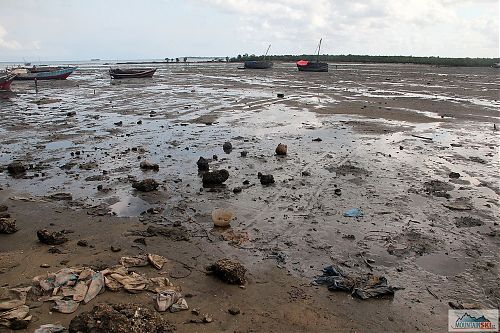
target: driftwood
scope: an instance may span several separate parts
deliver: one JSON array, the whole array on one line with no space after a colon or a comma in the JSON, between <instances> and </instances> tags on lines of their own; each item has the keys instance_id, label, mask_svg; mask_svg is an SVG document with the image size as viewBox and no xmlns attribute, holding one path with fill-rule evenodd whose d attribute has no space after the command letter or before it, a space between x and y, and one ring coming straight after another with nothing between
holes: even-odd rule
<instances>
[{"instance_id":1,"label":"driftwood","mask_svg":"<svg viewBox=\"0 0 500 333\"><path fill-rule=\"evenodd\" d=\"M422 139L433 141L433 139L428 137L421 136L412 134L411 136Z\"/></svg>"}]
</instances>

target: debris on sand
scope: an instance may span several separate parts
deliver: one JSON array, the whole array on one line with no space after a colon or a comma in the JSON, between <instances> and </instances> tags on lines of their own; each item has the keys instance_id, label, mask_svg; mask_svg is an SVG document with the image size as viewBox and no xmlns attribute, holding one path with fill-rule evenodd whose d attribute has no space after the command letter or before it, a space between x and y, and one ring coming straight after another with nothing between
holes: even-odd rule
<instances>
[{"instance_id":1,"label":"debris on sand","mask_svg":"<svg viewBox=\"0 0 500 333\"><path fill-rule=\"evenodd\" d=\"M208 267L207 266L207 270L211 272L223 281L230 284L237 284L242 285L246 283L245 275L247 270L242 264L237 261L226 258L220 259L216 262Z\"/></svg>"},{"instance_id":2,"label":"debris on sand","mask_svg":"<svg viewBox=\"0 0 500 333\"><path fill-rule=\"evenodd\" d=\"M362 217L363 215L363 213L361 209L359 208L353 208L348 210L342 215L345 217Z\"/></svg>"},{"instance_id":3,"label":"debris on sand","mask_svg":"<svg viewBox=\"0 0 500 333\"><path fill-rule=\"evenodd\" d=\"M4 288L0 289L0 326L4 326L16 330L26 328L32 317L29 313L29 308L26 304L25 306L27 294L31 289L31 287L24 287L20 288L16 288L8 289Z\"/></svg>"},{"instance_id":4,"label":"debris on sand","mask_svg":"<svg viewBox=\"0 0 500 333\"><path fill-rule=\"evenodd\" d=\"M232 148L233 149L231 142L226 142L223 144L223 148L224 152L228 153L231 152Z\"/></svg>"},{"instance_id":5,"label":"debris on sand","mask_svg":"<svg viewBox=\"0 0 500 333\"><path fill-rule=\"evenodd\" d=\"M265 175L261 174L260 179L261 184L264 185L269 185L274 183L275 181L273 175Z\"/></svg>"},{"instance_id":6,"label":"debris on sand","mask_svg":"<svg viewBox=\"0 0 500 333\"><path fill-rule=\"evenodd\" d=\"M324 268L323 270L323 274L314 280L314 284L321 285L327 285L330 291L343 291L350 292L352 296L365 300L369 298L390 295L390 296L394 295L395 289L389 285L387 280L385 277L371 274L355 275L342 272L338 267L332 265Z\"/></svg>"},{"instance_id":7,"label":"debris on sand","mask_svg":"<svg viewBox=\"0 0 500 333\"><path fill-rule=\"evenodd\" d=\"M212 220L215 226L218 227L229 227L231 219L233 218L234 214L235 213L230 210L221 208L218 208L213 210L211 216L212 216Z\"/></svg>"},{"instance_id":8,"label":"debris on sand","mask_svg":"<svg viewBox=\"0 0 500 333\"><path fill-rule=\"evenodd\" d=\"M313 139L312 141L315 142L321 142L322 140L322 139L318 137L318 138Z\"/></svg>"},{"instance_id":9,"label":"debris on sand","mask_svg":"<svg viewBox=\"0 0 500 333\"><path fill-rule=\"evenodd\" d=\"M282 156L287 155L287 145L280 143L277 147L275 151L276 153L276 155L278 155Z\"/></svg>"},{"instance_id":10,"label":"debris on sand","mask_svg":"<svg viewBox=\"0 0 500 333\"><path fill-rule=\"evenodd\" d=\"M7 166L7 169L10 175L15 176L19 176L25 174L27 169L22 162L18 161L14 161Z\"/></svg>"},{"instance_id":11,"label":"debris on sand","mask_svg":"<svg viewBox=\"0 0 500 333\"><path fill-rule=\"evenodd\" d=\"M204 173L202 178L203 186L207 187L212 186L222 185L229 177L229 172L225 169L220 169L222 170L218 170Z\"/></svg>"},{"instance_id":12,"label":"debris on sand","mask_svg":"<svg viewBox=\"0 0 500 333\"><path fill-rule=\"evenodd\" d=\"M42 325L37 329L35 329L34 333L67 333L67 331L65 327L59 324L44 324L46 325Z\"/></svg>"},{"instance_id":13,"label":"debris on sand","mask_svg":"<svg viewBox=\"0 0 500 333\"><path fill-rule=\"evenodd\" d=\"M460 217L456 217L455 220L455 224L458 228L469 227L473 227L480 226L484 225L484 222L479 219L471 217L472 216L462 216Z\"/></svg>"},{"instance_id":14,"label":"debris on sand","mask_svg":"<svg viewBox=\"0 0 500 333\"><path fill-rule=\"evenodd\" d=\"M47 229L37 230L37 236L40 242L49 245L59 245L64 243L68 241L68 240L64 235L62 232L49 232Z\"/></svg>"},{"instance_id":15,"label":"debris on sand","mask_svg":"<svg viewBox=\"0 0 500 333\"><path fill-rule=\"evenodd\" d=\"M161 316L155 312L143 306L135 304L99 304L90 311L81 313L71 320L69 327L69 333L113 332L114 333L141 333L145 332L152 333L169 333L174 332L174 327L170 324Z\"/></svg>"},{"instance_id":16,"label":"debris on sand","mask_svg":"<svg viewBox=\"0 0 500 333\"><path fill-rule=\"evenodd\" d=\"M202 157L201 156L197 162L197 166L199 171L208 171L209 169L209 163L208 159L206 159Z\"/></svg>"},{"instance_id":17,"label":"debris on sand","mask_svg":"<svg viewBox=\"0 0 500 333\"><path fill-rule=\"evenodd\" d=\"M162 269L167 260L166 258L160 255L154 254L149 253L147 256L149 263L157 269L159 270Z\"/></svg>"},{"instance_id":18,"label":"debris on sand","mask_svg":"<svg viewBox=\"0 0 500 333\"><path fill-rule=\"evenodd\" d=\"M136 181L132 183L132 187L138 191L144 192L148 192L156 190L158 188L159 184L156 180L150 178L140 181Z\"/></svg>"},{"instance_id":19,"label":"debris on sand","mask_svg":"<svg viewBox=\"0 0 500 333\"><path fill-rule=\"evenodd\" d=\"M48 198L53 200L60 201L70 201L72 200L72 196L70 193L62 192L60 193L55 193L48 196Z\"/></svg>"},{"instance_id":20,"label":"debris on sand","mask_svg":"<svg viewBox=\"0 0 500 333\"><path fill-rule=\"evenodd\" d=\"M145 160L140 163L140 168L143 170L150 170L159 171L159 165L155 163Z\"/></svg>"},{"instance_id":21,"label":"debris on sand","mask_svg":"<svg viewBox=\"0 0 500 333\"><path fill-rule=\"evenodd\" d=\"M164 312L170 309L171 312L176 312L190 309L189 308L187 302L178 291L174 290L176 288L172 286L171 290L167 290L157 293L155 297L155 309L159 312Z\"/></svg>"},{"instance_id":22,"label":"debris on sand","mask_svg":"<svg viewBox=\"0 0 500 333\"><path fill-rule=\"evenodd\" d=\"M18 231L17 227L16 226L16 220L11 218L0 218L0 234L12 234Z\"/></svg>"}]
</instances>

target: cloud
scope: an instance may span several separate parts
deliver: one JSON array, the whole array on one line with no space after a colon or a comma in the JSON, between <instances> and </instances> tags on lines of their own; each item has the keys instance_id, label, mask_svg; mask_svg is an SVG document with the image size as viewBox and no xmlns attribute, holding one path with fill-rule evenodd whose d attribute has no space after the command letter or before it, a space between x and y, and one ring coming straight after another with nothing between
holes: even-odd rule
<instances>
[{"instance_id":1,"label":"cloud","mask_svg":"<svg viewBox=\"0 0 500 333\"><path fill-rule=\"evenodd\" d=\"M283 45L282 51L295 49L293 53L312 52L315 41L322 37L325 41L325 52L338 53L397 54L460 56L497 56L498 44L498 15L497 0L367 0L336 1L332 0L316 0L312 2L300 0L191 0L203 4L222 12L237 16L240 24L238 32L241 38L255 44L266 39L262 44L274 40ZM471 48L467 45L477 45L482 42L480 50Z\"/></svg>"},{"instance_id":2,"label":"cloud","mask_svg":"<svg viewBox=\"0 0 500 333\"><path fill-rule=\"evenodd\" d=\"M19 49L21 48L21 44L18 42L14 40L12 40L10 41L5 39L6 34L7 36L7 32L6 30L1 24L0 27L0 49L9 49L14 50Z\"/></svg>"}]
</instances>

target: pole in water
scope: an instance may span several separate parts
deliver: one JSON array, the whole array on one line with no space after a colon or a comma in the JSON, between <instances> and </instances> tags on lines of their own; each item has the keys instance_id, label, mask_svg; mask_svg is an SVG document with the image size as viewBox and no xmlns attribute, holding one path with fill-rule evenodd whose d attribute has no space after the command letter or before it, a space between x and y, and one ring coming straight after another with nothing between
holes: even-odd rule
<instances>
[{"instance_id":1,"label":"pole in water","mask_svg":"<svg viewBox=\"0 0 500 333\"><path fill-rule=\"evenodd\" d=\"M35 78L34 82L35 80L35 89L37 95L38 93L38 89L37 78Z\"/></svg>"}]
</instances>

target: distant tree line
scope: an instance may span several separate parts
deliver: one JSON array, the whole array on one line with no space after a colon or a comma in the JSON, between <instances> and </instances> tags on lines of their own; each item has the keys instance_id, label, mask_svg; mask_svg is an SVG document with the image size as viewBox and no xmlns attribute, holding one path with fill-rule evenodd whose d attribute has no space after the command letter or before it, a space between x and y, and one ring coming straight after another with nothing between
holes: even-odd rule
<instances>
[{"instance_id":1,"label":"distant tree line","mask_svg":"<svg viewBox=\"0 0 500 333\"><path fill-rule=\"evenodd\" d=\"M349 54L347 55L320 55L320 61L347 63L397 63L420 64L440 66L455 66L478 67L488 67L500 62L498 58L458 58L436 57L393 56L383 56L355 55ZM312 61L316 59L317 55L276 55L260 56L244 54L229 59L230 62L242 62L250 60L268 60L288 62L294 62L303 59Z\"/></svg>"}]
</instances>

